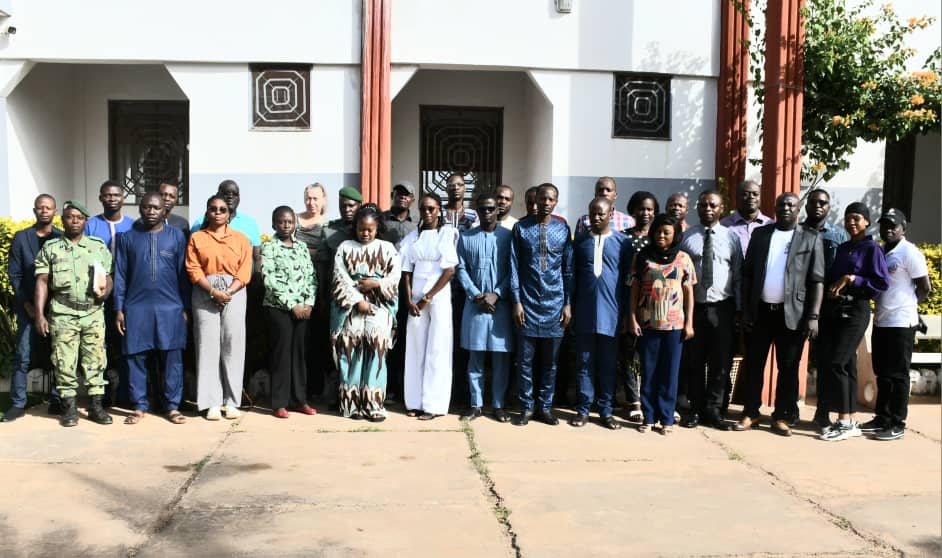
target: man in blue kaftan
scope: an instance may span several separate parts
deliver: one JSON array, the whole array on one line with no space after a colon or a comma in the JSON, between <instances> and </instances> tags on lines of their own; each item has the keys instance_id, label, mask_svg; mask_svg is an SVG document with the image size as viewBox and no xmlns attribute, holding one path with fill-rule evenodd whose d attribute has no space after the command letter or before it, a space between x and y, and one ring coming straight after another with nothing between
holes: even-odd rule
<instances>
[{"instance_id":1,"label":"man in blue kaftan","mask_svg":"<svg viewBox=\"0 0 942 558\"><path fill-rule=\"evenodd\" d=\"M573 331L576 340L577 360L577 376L579 391L577 414L570 421L570 426L581 427L587 423L590 406L595 396L601 423L612 430L621 428L613 416L613 403L615 392L618 327L626 299L624 267L630 262L631 243L625 234L611 230L610 223L613 206L607 198L597 197L589 205L589 231L577 236L574 243L573 308Z\"/></svg>"},{"instance_id":2,"label":"man in blue kaftan","mask_svg":"<svg viewBox=\"0 0 942 558\"><path fill-rule=\"evenodd\" d=\"M554 185L547 183L537 188L536 215L526 217L514 226L511 247L511 291L514 319L518 327L518 388L522 411L517 424L526 425L534 414L533 379L534 356L538 353L541 371L536 418L552 426L559 423L551 411L556 379L556 363L564 332L571 318L570 305L572 270L572 246L570 229L567 224L553 218L552 214L557 204L558 190Z\"/></svg>"},{"instance_id":3,"label":"man in blue kaftan","mask_svg":"<svg viewBox=\"0 0 942 558\"><path fill-rule=\"evenodd\" d=\"M183 419L178 410L182 396L183 378L182 354L186 341L186 313L189 309L191 287L184 268L186 241L182 231L165 223L162 201L158 193L147 193L140 202L141 218L132 229L118 237L115 264L114 293L117 329L123 336L123 350L129 367L129 395L134 414L125 419L127 424L136 424L148 409L147 388L147 356L153 352L158 363L158 375L162 377L163 404L171 422L180 423Z\"/></svg>"},{"instance_id":4,"label":"man in blue kaftan","mask_svg":"<svg viewBox=\"0 0 942 558\"><path fill-rule=\"evenodd\" d=\"M497 194L488 192L478 196L477 207L480 226L461 232L457 249L459 260L457 275L467 299L463 309L460 332L460 346L469 351L468 372L471 411L461 418L472 420L482 416L485 361L488 354L492 356L492 395L493 417L500 422L509 422L509 416L504 409L504 399L508 384L513 338L511 307L508 299L510 287L510 246L513 233L497 223Z\"/></svg>"}]
</instances>

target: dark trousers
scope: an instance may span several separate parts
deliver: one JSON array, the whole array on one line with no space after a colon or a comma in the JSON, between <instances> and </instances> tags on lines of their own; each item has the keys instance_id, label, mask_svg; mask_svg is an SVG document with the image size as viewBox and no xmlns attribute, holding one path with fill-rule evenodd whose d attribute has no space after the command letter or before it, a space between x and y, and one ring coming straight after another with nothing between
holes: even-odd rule
<instances>
[{"instance_id":1,"label":"dark trousers","mask_svg":"<svg viewBox=\"0 0 942 558\"><path fill-rule=\"evenodd\" d=\"M869 299L855 299L851 304L840 306L828 300L823 309L817 348L819 352L816 356L818 365L817 372L824 382L817 384L824 390L818 394L819 401L818 408L845 414L854 412L857 401L857 349L868 325L870 313Z\"/></svg>"},{"instance_id":2,"label":"dark trousers","mask_svg":"<svg viewBox=\"0 0 942 558\"><path fill-rule=\"evenodd\" d=\"M729 382L730 366L730 351L734 335L735 303L732 299L715 303L696 303L694 310L694 338L685 344L685 355L689 356L688 379L688 398L692 412L703 412L709 414L719 414L722 408L726 386Z\"/></svg>"},{"instance_id":3,"label":"dark trousers","mask_svg":"<svg viewBox=\"0 0 942 558\"><path fill-rule=\"evenodd\" d=\"M539 383L537 402L541 411L551 411L555 388L557 359L563 337L530 337L520 335L518 339L518 396L523 411L532 411L534 407L534 387L533 383L534 373L534 356L539 353L539 363L540 367L538 371Z\"/></svg>"},{"instance_id":4,"label":"dark trousers","mask_svg":"<svg viewBox=\"0 0 942 558\"><path fill-rule=\"evenodd\" d=\"M760 301L752 332L748 336L748 345L746 351L746 389L743 412L744 416L757 417L761 406L761 395L765 380L764 373L770 347L774 344L778 372L774 406L773 419L778 420L797 416L798 384L798 370L805 339L804 332L788 329L785 324L784 310L781 305L770 305Z\"/></svg>"},{"instance_id":5,"label":"dark trousers","mask_svg":"<svg viewBox=\"0 0 942 558\"><path fill-rule=\"evenodd\" d=\"M306 390L307 380L306 347L305 340L308 320L298 320L293 317L291 312L266 306L265 310L270 326L271 351L269 357L269 369L271 381L271 403L273 409L303 406L307 401L307 394Z\"/></svg>"},{"instance_id":6,"label":"dark trousers","mask_svg":"<svg viewBox=\"0 0 942 558\"><path fill-rule=\"evenodd\" d=\"M617 338L599 334L576 335L578 399L576 409L579 414L588 415L593 399L597 397L596 402L600 416L604 418L612 415L612 410L615 391L617 350ZM595 384L598 388L594 389Z\"/></svg>"},{"instance_id":7,"label":"dark trousers","mask_svg":"<svg viewBox=\"0 0 942 558\"><path fill-rule=\"evenodd\" d=\"M133 410L149 411L149 403L147 395L148 379L148 355L154 355L156 362L156 376L164 380L157 383L157 391L161 396L160 401L164 411L168 412L179 408L183 390L183 349L174 350L155 350L126 355L128 374L128 383L129 399Z\"/></svg>"},{"instance_id":8,"label":"dark trousers","mask_svg":"<svg viewBox=\"0 0 942 558\"><path fill-rule=\"evenodd\" d=\"M910 389L910 379L909 374L916 331L912 328L893 328L873 327L871 348L873 367L876 377L878 390L875 409L876 415L888 426L904 427L908 412L908 404Z\"/></svg>"},{"instance_id":9,"label":"dark trousers","mask_svg":"<svg viewBox=\"0 0 942 558\"><path fill-rule=\"evenodd\" d=\"M396 318L397 327L396 342L387 355L387 368L388 372L387 383L387 403L393 393L400 402L404 395L404 376L406 333L409 311L409 302L405 295L405 290L400 283L399 297Z\"/></svg>"},{"instance_id":10,"label":"dark trousers","mask_svg":"<svg viewBox=\"0 0 942 558\"><path fill-rule=\"evenodd\" d=\"M117 329L115 318L114 297L109 297L105 302L105 345L107 360L105 375L107 381L104 390L103 402L106 407L116 403L125 403L130 401L128 365L122 352L122 337ZM116 376L110 374L116 372Z\"/></svg>"},{"instance_id":11,"label":"dark trousers","mask_svg":"<svg viewBox=\"0 0 942 558\"><path fill-rule=\"evenodd\" d=\"M682 349L682 330L661 331L653 330L644 330L639 342L639 353L641 361L642 377L640 393L645 424L653 424L658 421L664 426L674 425L674 414L676 406L679 371Z\"/></svg>"},{"instance_id":12,"label":"dark trousers","mask_svg":"<svg viewBox=\"0 0 942 558\"><path fill-rule=\"evenodd\" d=\"M31 357L38 344L48 355L51 351L48 340L35 335L34 324L24 309L17 307L16 314L17 330L15 338L14 351L11 364L12 371L10 387L10 398L12 407L25 408L27 401L27 388L29 368L31 361ZM50 401L58 403L59 399L54 381L51 381Z\"/></svg>"},{"instance_id":13,"label":"dark trousers","mask_svg":"<svg viewBox=\"0 0 942 558\"><path fill-rule=\"evenodd\" d=\"M637 355L637 346L638 338L632 335L626 334L618 334L619 336L617 365L619 369L619 377L622 378L625 397L627 403L631 406L640 405L640 396L639 377L633 364Z\"/></svg>"}]
</instances>

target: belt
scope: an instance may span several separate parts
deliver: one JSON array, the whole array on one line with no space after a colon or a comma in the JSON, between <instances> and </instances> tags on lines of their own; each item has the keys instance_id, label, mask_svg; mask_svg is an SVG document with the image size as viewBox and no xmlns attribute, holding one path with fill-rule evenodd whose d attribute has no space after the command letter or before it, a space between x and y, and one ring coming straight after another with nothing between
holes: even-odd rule
<instances>
[{"instance_id":1,"label":"belt","mask_svg":"<svg viewBox=\"0 0 942 558\"><path fill-rule=\"evenodd\" d=\"M784 303L767 303L763 301L760 301L760 304L764 306L767 310L775 312L782 311L784 310Z\"/></svg>"},{"instance_id":2,"label":"belt","mask_svg":"<svg viewBox=\"0 0 942 558\"><path fill-rule=\"evenodd\" d=\"M735 302L733 298L729 298L720 301L710 302L695 302L695 306L709 307L725 305L732 304Z\"/></svg>"},{"instance_id":3,"label":"belt","mask_svg":"<svg viewBox=\"0 0 942 558\"><path fill-rule=\"evenodd\" d=\"M96 303L76 302L71 300L65 297L66 296L54 295L54 300L68 308L79 311L87 311L100 305Z\"/></svg>"}]
</instances>

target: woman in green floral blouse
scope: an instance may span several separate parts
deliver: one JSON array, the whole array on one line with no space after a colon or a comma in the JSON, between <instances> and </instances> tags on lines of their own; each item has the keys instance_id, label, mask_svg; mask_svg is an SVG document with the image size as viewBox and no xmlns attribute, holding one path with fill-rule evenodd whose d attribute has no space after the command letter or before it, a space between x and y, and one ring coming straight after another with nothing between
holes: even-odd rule
<instances>
[{"instance_id":1,"label":"woman in green floral blouse","mask_svg":"<svg viewBox=\"0 0 942 558\"><path fill-rule=\"evenodd\" d=\"M307 415L313 415L317 412L307 404L307 377L305 331L315 303L317 287L317 277L306 245L295 240L296 216L291 207L281 206L273 210L272 221L275 237L264 245L261 252L265 291L263 303L271 328L271 349L269 370L271 378L271 394L273 413L277 418L289 418L288 407Z\"/></svg>"}]
</instances>

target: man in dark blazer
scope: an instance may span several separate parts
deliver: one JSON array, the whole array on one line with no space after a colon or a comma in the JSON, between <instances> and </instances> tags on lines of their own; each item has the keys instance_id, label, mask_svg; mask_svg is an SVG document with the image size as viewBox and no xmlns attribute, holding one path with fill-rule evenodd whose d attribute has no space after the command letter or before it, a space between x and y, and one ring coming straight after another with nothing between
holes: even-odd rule
<instances>
[{"instance_id":1,"label":"man in dark blazer","mask_svg":"<svg viewBox=\"0 0 942 558\"><path fill-rule=\"evenodd\" d=\"M776 222L756 229L751 238L743 267L742 293L744 326L751 332L746 350L746 390L742 419L734 426L737 431L749 430L759 424L765 365L770 347L774 342L778 374L775 393L775 407L772 417L772 432L786 436L791 435L790 423L797 419L798 369L806 337L816 338L825 276L825 263L822 241L814 230L798 226L799 200L795 194L786 191L778 197L775 204Z\"/></svg>"},{"instance_id":2,"label":"man in dark blazer","mask_svg":"<svg viewBox=\"0 0 942 558\"><path fill-rule=\"evenodd\" d=\"M51 195L41 194L35 199L33 210L36 220L33 226L15 233L9 255L8 272L14 291L14 307L17 323L10 390L11 405L0 421L11 422L22 416L25 410L27 389L27 380L31 356L33 324L37 312L44 311L33 306L33 298L36 281L34 275L35 268L34 261L40 249L46 241L62 236L63 232L52 225L56 212L56 201ZM53 387L52 399L50 405L50 414L58 414L58 398Z\"/></svg>"}]
</instances>

